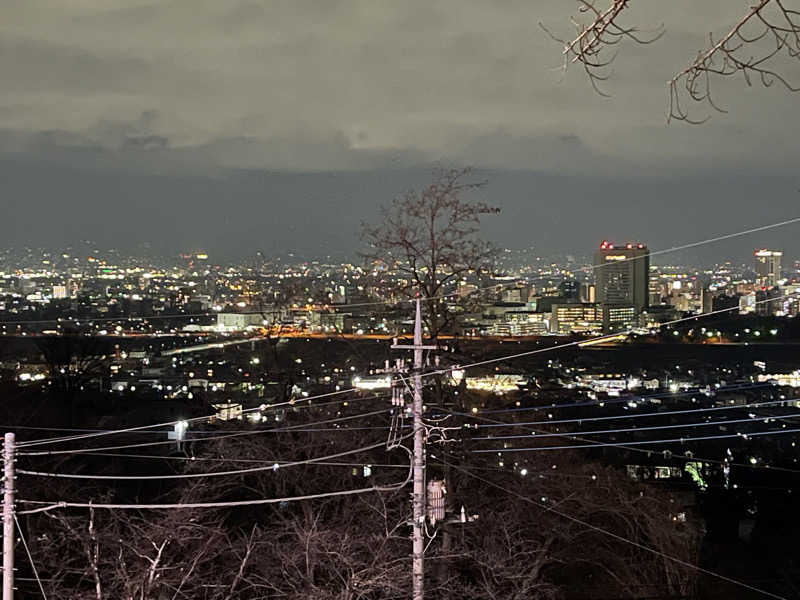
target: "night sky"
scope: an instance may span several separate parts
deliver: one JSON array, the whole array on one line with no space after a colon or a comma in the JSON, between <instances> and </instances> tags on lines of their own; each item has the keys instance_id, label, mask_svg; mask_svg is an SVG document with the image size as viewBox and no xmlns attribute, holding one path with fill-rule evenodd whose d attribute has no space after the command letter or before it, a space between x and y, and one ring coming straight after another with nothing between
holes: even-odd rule
<instances>
[{"instance_id":1,"label":"night sky","mask_svg":"<svg viewBox=\"0 0 800 600\"><path fill-rule=\"evenodd\" d=\"M593 92L579 68L561 73L560 47L539 28L539 22L568 37L573 4L562 0L516 1L496 4L463 0L397 3L344 1L294 2L192 1L164 3L141 0L54 2L6 1L0 26L0 209L0 246L44 245L55 248L85 239L131 251L145 242L163 252L202 248L225 260L255 253L352 254L359 246L359 222L377 218L377 208L405 189L426 183L433 165L473 165L489 183L479 196L502 207L503 213L486 221L485 236L503 246L587 255L600 239L641 240L657 249L800 216L798 96L777 88L748 87L740 80L717 84L718 99L729 111L700 126L666 122L667 79L688 64L710 31L725 31L748 4L729 0L640 2L627 21L646 28L665 24L667 35L652 46L623 45L604 99ZM797 225L685 254L703 263L725 257L746 260L755 246L782 247L790 257L800 257Z\"/></svg>"}]
</instances>

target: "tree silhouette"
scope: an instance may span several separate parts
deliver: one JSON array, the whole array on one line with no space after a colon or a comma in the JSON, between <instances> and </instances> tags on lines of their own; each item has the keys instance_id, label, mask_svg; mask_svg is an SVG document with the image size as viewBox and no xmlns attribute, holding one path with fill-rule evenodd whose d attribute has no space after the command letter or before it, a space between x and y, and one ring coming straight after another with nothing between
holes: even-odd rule
<instances>
[{"instance_id":1,"label":"tree silhouette","mask_svg":"<svg viewBox=\"0 0 800 600\"><path fill-rule=\"evenodd\" d=\"M398 197L382 211L383 221L376 225L362 225L362 236L369 248L362 255L381 272L395 277L394 283L380 282L390 290L398 292L407 298L421 297L426 308L424 317L429 337L435 339L446 330L452 330L455 324L455 315L448 307L448 300L455 302L454 287L463 276L486 270L495 254L494 246L478 239L481 217L500 211L484 202L469 202L463 196L467 193L481 188L486 184L470 179L472 173L470 169L437 170L432 182L420 191L412 190Z\"/></svg>"}]
</instances>

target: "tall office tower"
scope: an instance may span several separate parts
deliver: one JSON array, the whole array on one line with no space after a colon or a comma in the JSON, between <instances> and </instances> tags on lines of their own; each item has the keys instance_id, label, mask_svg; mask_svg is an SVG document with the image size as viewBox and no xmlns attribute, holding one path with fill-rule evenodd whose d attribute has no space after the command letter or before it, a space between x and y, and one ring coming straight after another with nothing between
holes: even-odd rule
<instances>
[{"instance_id":1,"label":"tall office tower","mask_svg":"<svg viewBox=\"0 0 800 600\"><path fill-rule=\"evenodd\" d=\"M662 300L663 294L662 290L663 286L658 274L651 273L650 275L648 289L648 306L658 306L662 304Z\"/></svg>"},{"instance_id":2,"label":"tall office tower","mask_svg":"<svg viewBox=\"0 0 800 600\"><path fill-rule=\"evenodd\" d=\"M707 314L713 312L713 307L715 292L711 290L706 287L703 287L700 294L701 314Z\"/></svg>"},{"instance_id":3,"label":"tall office tower","mask_svg":"<svg viewBox=\"0 0 800 600\"><path fill-rule=\"evenodd\" d=\"M640 312L648 306L650 260L648 248L642 244L628 244L620 246L604 242L594 256L594 271L596 283L596 295L598 303L613 305L632 305Z\"/></svg>"},{"instance_id":4,"label":"tall office tower","mask_svg":"<svg viewBox=\"0 0 800 600\"><path fill-rule=\"evenodd\" d=\"M594 269L597 302L604 308L604 330L609 331L618 329L608 316L619 312L619 308L632 307L637 316L649 306L649 286L650 256L649 249L642 243L617 245L604 241L594 255Z\"/></svg>"},{"instance_id":5,"label":"tall office tower","mask_svg":"<svg viewBox=\"0 0 800 600\"><path fill-rule=\"evenodd\" d=\"M776 287L781 277L781 263L782 251L778 251L763 249L755 251L755 261L756 283L759 286L769 288Z\"/></svg>"}]
</instances>

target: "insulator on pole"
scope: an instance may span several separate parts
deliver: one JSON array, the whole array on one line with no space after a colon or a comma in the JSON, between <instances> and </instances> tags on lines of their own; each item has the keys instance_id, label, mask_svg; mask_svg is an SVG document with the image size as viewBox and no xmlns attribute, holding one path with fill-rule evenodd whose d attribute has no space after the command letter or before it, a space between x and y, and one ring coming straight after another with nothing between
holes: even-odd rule
<instances>
[{"instance_id":1,"label":"insulator on pole","mask_svg":"<svg viewBox=\"0 0 800 600\"><path fill-rule=\"evenodd\" d=\"M430 480L427 485L427 515L431 524L434 525L439 521L445 520L445 501L446 489L444 480Z\"/></svg>"},{"instance_id":2,"label":"insulator on pole","mask_svg":"<svg viewBox=\"0 0 800 600\"><path fill-rule=\"evenodd\" d=\"M400 388L395 385L392 388L392 406L402 406L402 397Z\"/></svg>"}]
</instances>

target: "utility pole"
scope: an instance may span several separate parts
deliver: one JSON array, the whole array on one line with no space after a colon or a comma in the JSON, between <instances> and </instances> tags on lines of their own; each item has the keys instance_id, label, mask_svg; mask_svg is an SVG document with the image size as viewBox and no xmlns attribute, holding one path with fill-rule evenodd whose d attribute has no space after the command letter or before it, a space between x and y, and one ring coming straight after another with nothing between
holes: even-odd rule
<instances>
[{"instance_id":1,"label":"utility pole","mask_svg":"<svg viewBox=\"0 0 800 600\"><path fill-rule=\"evenodd\" d=\"M15 537L14 516L15 481L15 434L10 432L5 434L3 450L4 476L3 521L3 587L2 600L13 600L14 592L14 541Z\"/></svg>"},{"instance_id":2,"label":"utility pole","mask_svg":"<svg viewBox=\"0 0 800 600\"><path fill-rule=\"evenodd\" d=\"M423 351L427 349L436 350L437 346L423 346L422 341L422 333L420 301L418 297L416 301L416 312L413 345L399 345L395 342L390 348L395 349L414 350L413 399L412 411L414 440L413 449L413 484L412 505L413 509L412 538L412 600L423 600L424 592L424 524L426 515L425 504L426 497L425 476L425 429L422 419L423 408L422 387Z\"/></svg>"}]
</instances>

